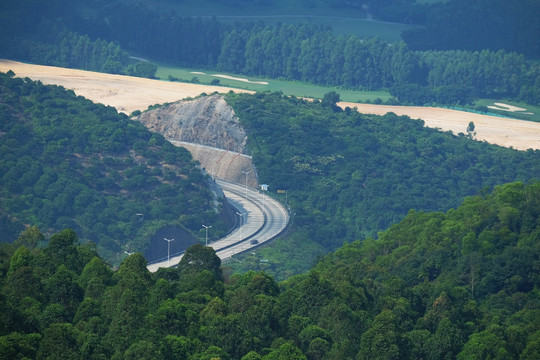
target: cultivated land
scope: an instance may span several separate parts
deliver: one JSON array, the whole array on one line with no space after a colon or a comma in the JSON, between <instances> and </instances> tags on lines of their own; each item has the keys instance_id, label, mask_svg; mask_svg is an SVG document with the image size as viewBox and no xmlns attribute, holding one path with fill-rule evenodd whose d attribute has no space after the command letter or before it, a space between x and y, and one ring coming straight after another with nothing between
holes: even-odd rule
<instances>
[{"instance_id":1,"label":"cultivated land","mask_svg":"<svg viewBox=\"0 0 540 360\"><path fill-rule=\"evenodd\" d=\"M39 80L46 84L56 84L72 90L77 94L85 97L95 102L115 107L118 111L129 114L135 110L146 110L150 105L161 104L198 96L203 92L209 94L215 92L224 93L230 90L237 92L250 92L246 90L217 86L171 82L69 69L28 64L6 60L0 60L0 72L6 72L11 70L19 77L27 77L34 80ZM455 110L427 107L392 106L351 103L339 103L343 107L356 108L360 113L384 115L388 112L393 112L399 115L406 115L412 118L424 120L426 126L440 129L444 131L451 131L456 134L466 132L469 122L474 122L476 134L475 139L507 147L512 147L519 150L534 149L540 149L540 123L464 112Z\"/></svg>"}]
</instances>

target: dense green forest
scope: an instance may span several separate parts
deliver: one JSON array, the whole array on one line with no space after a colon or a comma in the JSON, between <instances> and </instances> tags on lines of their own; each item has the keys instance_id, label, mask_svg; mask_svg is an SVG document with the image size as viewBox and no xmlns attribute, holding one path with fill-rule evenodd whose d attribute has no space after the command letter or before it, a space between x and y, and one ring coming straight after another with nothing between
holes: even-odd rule
<instances>
[{"instance_id":1,"label":"dense green forest","mask_svg":"<svg viewBox=\"0 0 540 360\"><path fill-rule=\"evenodd\" d=\"M147 271L145 259L139 254L129 255L115 273L87 246L78 244L76 233L68 229L52 235L45 247L38 247L44 237L35 227L25 230L14 244L0 244L0 354L7 359L187 359L191 360L230 359L254 360L337 359L538 359L540 352L540 247L540 182L527 184L513 183L495 187L493 193L467 198L461 206L446 213L409 212L405 219L380 235L378 240L369 239L349 244L323 258L313 270L278 283L262 271L231 275L211 249L198 244L188 249L178 268L162 269L153 275Z\"/></svg>"},{"instance_id":2,"label":"dense green forest","mask_svg":"<svg viewBox=\"0 0 540 360\"><path fill-rule=\"evenodd\" d=\"M77 232L83 241L91 241L96 244L102 257L115 265L124 257L123 250L144 252L153 233L166 224L175 224L196 235L199 231L201 222L215 224L213 229L216 236L225 232L227 227L218 219L217 209L212 206L213 198L205 182L205 177L187 150L173 146L160 135L151 133L142 125L129 119L126 115L117 113L116 109L96 104L60 87L43 85L28 79L15 78L13 73L0 74L0 185L0 227L1 241L13 241L25 224L37 225L46 234L69 227Z\"/></svg>"},{"instance_id":3,"label":"dense green forest","mask_svg":"<svg viewBox=\"0 0 540 360\"><path fill-rule=\"evenodd\" d=\"M191 17L188 13L165 12L144 3L104 2L70 3L67 10L60 6L44 6L47 11L37 12L34 2L7 1L0 16L4 19L0 55L48 64L151 77L156 73L156 65L148 62L129 64L126 49L154 60L179 66L205 68L228 72L364 90L388 89L398 102L405 104L469 104L476 98L510 98L536 105L540 102L540 66L535 61L540 55L535 19L540 13L536 2L497 1L494 7L483 0L471 1L453 0L431 6L418 6L426 15L426 28L404 35L405 42L388 44L376 39L365 39L355 35L336 35L329 26L318 26L307 24L288 24L266 25L262 22L223 24L216 18ZM375 12L386 13L410 7L411 1L381 1L368 4ZM332 7L361 6L359 2L333 1ZM317 2L305 1L305 7L322 5ZM245 2L228 1L231 7ZM273 2L262 2L273 7Z\"/></svg>"},{"instance_id":4,"label":"dense green forest","mask_svg":"<svg viewBox=\"0 0 540 360\"><path fill-rule=\"evenodd\" d=\"M18 78L11 72L0 77L0 359L139 359L238 360L351 359L540 359L540 151L518 151L475 141L471 126L458 136L423 127L423 122L390 113L379 118L336 107L339 95L333 91L314 103L276 93L225 95L246 130L260 180L275 190L286 190L286 196L277 195L290 206L292 223L285 237L223 265L212 249L198 244L188 249L178 267L148 272L143 254L153 233L171 224L196 237L203 223L212 223L214 236L226 233L201 170L185 149L176 147L110 107L95 104L62 88ZM424 6L411 0L297 0L306 7L363 8L377 19L420 24L426 27L404 35L404 42L394 44L335 33L327 26L252 23L224 24L213 18L196 18L187 13L165 12L147 2L91 0L7 0L0 2L0 56L46 64L153 77L156 65L130 59L127 51L159 62L361 89L388 89L401 104L468 103L477 97L516 98L537 105L540 97L537 1L450 0ZM230 6L278 6L282 0L212 0ZM190 2L165 0L160 5Z\"/></svg>"},{"instance_id":5,"label":"dense green forest","mask_svg":"<svg viewBox=\"0 0 540 360\"><path fill-rule=\"evenodd\" d=\"M363 115L350 109L342 111L334 104L340 97L329 92L322 102L310 102L276 93L259 93L254 95L226 94L227 102L232 106L248 134L248 144L261 182L269 184L274 191L278 189L287 190L288 202L292 208L295 231L287 240L279 241L266 256L270 263L259 263L259 259L246 254L245 265L236 264L240 269L261 268L281 279L308 269L317 255L335 249L345 241L349 242L371 236L402 219L410 209L430 211L444 211L457 206L465 197L489 190L498 184L540 178L540 151L518 151L471 140L466 128L460 136L424 127L422 122L390 113L382 117Z\"/></svg>"},{"instance_id":6,"label":"dense green forest","mask_svg":"<svg viewBox=\"0 0 540 360\"><path fill-rule=\"evenodd\" d=\"M31 1L24 2L14 1L7 1L0 3L0 57L27 61L45 65L74 68L116 74L124 74L145 77L154 77L157 65L148 62L130 61L128 53L116 43L98 38L91 39L88 35L75 32L68 27L75 19L68 21L59 21L58 15L65 19L69 18L74 10L74 4L57 1L42 3Z\"/></svg>"},{"instance_id":7,"label":"dense green forest","mask_svg":"<svg viewBox=\"0 0 540 360\"><path fill-rule=\"evenodd\" d=\"M540 40L538 36L540 29L537 19L540 14L540 2L531 0L423 0L299 0L289 1L287 5L291 6L295 3L299 6L304 6L307 12L320 8L343 9L354 11L364 11L366 18L391 22L424 25L416 29L407 31L402 37L411 49L420 50L463 50L480 51L486 49L521 53L535 57L540 56ZM285 7L280 0L211 0L211 1L236 7L259 6L263 9Z\"/></svg>"}]
</instances>

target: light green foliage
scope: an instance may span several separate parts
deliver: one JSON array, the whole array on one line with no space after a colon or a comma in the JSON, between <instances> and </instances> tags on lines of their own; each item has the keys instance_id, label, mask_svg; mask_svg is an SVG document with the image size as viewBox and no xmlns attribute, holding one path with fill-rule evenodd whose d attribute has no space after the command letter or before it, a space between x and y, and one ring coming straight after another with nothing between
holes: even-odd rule
<instances>
[{"instance_id":1,"label":"light green foliage","mask_svg":"<svg viewBox=\"0 0 540 360\"><path fill-rule=\"evenodd\" d=\"M40 243L44 242L45 238L44 236L35 225L25 230L20 234L15 243L17 245L25 246L29 249L33 249Z\"/></svg>"}]
</instances>

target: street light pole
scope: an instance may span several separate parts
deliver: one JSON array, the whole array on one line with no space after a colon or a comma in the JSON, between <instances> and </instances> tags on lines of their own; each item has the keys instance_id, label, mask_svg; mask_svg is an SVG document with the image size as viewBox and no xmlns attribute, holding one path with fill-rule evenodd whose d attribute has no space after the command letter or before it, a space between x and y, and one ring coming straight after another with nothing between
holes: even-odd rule
<instances>
[{"instance_id":1,"label":"street light pole","mask_svg":"<svg viewBox=\"0 0 540 360\"><path fill-rule=\"evenodd\" d=\"M202 226L205 228L206 232L206 246L208 246L208 229L212 227L213 226L207 226L203 224Z\"/></svg>"},{"instance_id":2,"label":"street light pole","mask_svg":"<svg viewBox=\"0 0 540 360\"><path fill-rule=\"evenodd\" d=\"M247 186L248 174L252 172L253 171L246 171L248 172L242 171L244 172L246 176L245 183L245 196L247 200L248 196L247 191Z\"/></svg>"},{"instance_id":3,"label":"street light pole","mask_svg":"<svg viewBox=\"0 0 540 360\"><path fill-rule=\"evenodd\" d=\"M164 238L164 240L168 242L168 258L167 267L171 266L170 265L170 243L175 240L174 239L170 239Z\"/></svg>"}]
</instances>

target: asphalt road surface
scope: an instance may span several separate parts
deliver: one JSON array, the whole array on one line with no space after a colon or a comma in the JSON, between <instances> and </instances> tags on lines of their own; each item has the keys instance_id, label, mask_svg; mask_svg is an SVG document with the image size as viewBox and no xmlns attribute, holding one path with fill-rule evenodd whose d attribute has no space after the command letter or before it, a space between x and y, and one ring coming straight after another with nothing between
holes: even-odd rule
<instances>
[{"instance_id":1,"label":"asphalt road surface","mask_svg":"<svg viewBox=\"0 0 540 360\"><path fill-rule=\"evenodd\" d=\"M289 214L282 204L260 191L241 184L216 179L217 184L221 187L231 206L236 209L237 215L237 225L233 231L225 237L216 241L207 244L214 249L219 257L223 260L230 258L235 255L252 249L264 243L273 239L282 233L286 227L289 221ZM150 271L155 272L161 267L175 266L179 263L183 255L181 254L156 263L150 264L147 267Z\"/></svg>"}]
</instances>

